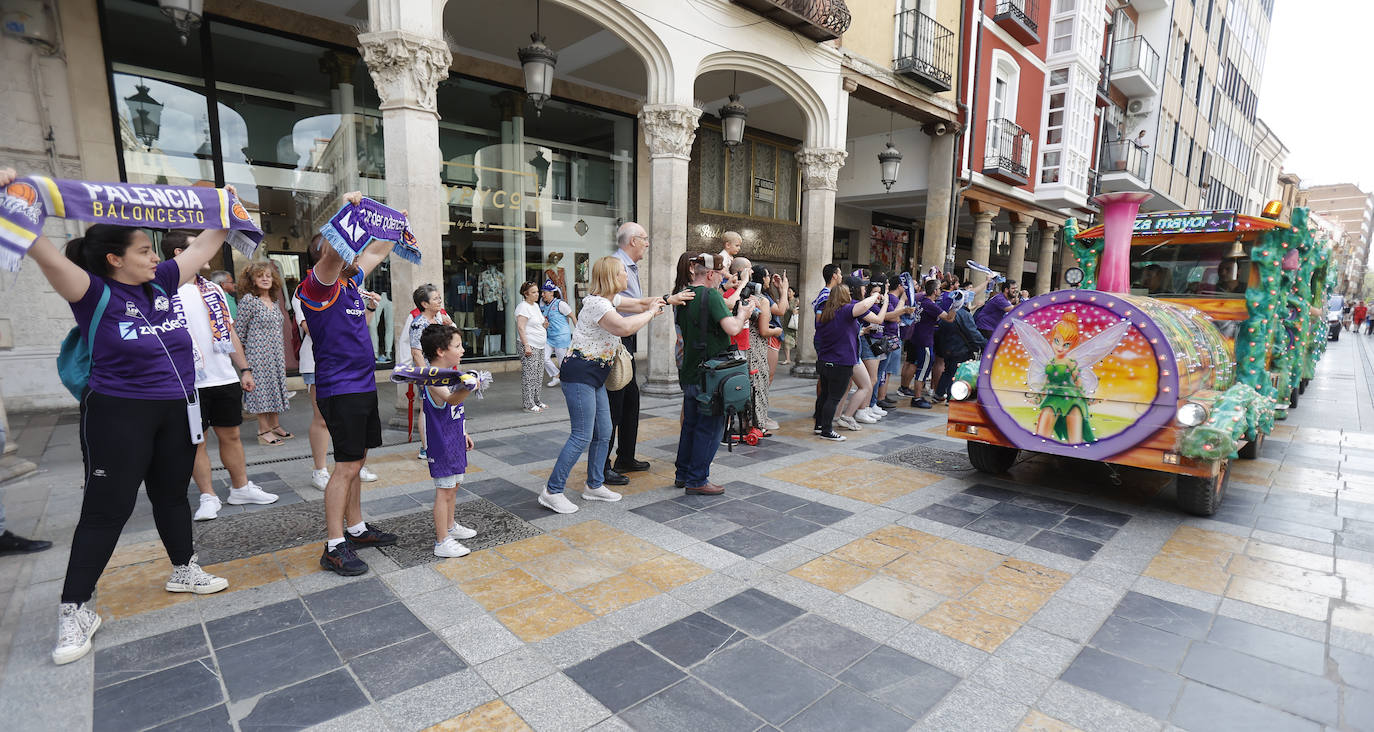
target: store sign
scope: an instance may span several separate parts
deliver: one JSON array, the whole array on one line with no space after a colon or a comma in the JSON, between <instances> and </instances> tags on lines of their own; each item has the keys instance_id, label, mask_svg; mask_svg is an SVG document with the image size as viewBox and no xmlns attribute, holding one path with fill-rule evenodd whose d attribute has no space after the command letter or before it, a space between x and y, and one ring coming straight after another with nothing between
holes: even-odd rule
<instances>
[{"instance_id":1,"label":"store sign","mask_svg":"<svg viewBox=\"0 0 1374 732\"><path fill-rule=\"evenodd\" d=\"M1197 211L1195 212L1171 212L1143 214L1136 217L1133 233L1139 235L1181 234L1228 232L1235 230L1236 213L1232 211Z\"/></svg>"},{"instance_id":2,"label":"store sign","mask_svg":"<svg viewBox=\"0 0 1374 732\"><path fill-rule=\"evenodd\" d=\"M445 175L472 183L445 186L450 214L450 228L470 230L476 232L503 230L539 232L541 225L538 185L538 176L532 172L520 171L446 162Z\"/></svg>"},{"instance_id":3,"label":"store sign","mask_svg":"<svg viewBox=\"0 0 1374 732\"><path fill-rule=\"evenodd\" d=\"M771 204L775 201L775 181L758 177L754 177L754 196L755 200Z\"/></svg>"}]
</instances>

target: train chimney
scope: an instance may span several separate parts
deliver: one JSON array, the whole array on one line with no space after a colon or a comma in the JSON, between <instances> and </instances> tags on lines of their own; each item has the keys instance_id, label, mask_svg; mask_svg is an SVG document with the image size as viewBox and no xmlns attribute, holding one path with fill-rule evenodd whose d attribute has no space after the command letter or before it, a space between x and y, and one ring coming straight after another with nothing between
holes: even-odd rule
<instances>
[{"instance_id":1,"label":"train chimney","mask_svg":"<svg viewBox=\"0 0 1374 732\"><path fill-rule=\"evenodd\" d=\"M1104 247L1099 268L1098 287L1099 291L1129 294L1130 283L1129 250L1135 219L1142 203L1152 198L1153 194L1145 192L1115 192L1097 195L1091 200L1100 206L1103 212Z\"/></svg>"}]
</instances>

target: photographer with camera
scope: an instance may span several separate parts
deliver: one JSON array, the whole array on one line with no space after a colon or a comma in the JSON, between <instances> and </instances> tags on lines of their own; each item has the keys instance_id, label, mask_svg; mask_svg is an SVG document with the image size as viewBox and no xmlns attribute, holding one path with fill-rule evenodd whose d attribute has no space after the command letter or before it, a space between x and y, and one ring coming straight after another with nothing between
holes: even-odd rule
<instances>
[{"instance_id":1,"label":"photographer with camera","mask_svg":"<svg viewBox=\"0 0 1374 732\"><path fill-rule=\"evenodd\" d=\"M883 318L883 327L881 335L886 350L879 364L876 385L869 404L870 412L880 411L884 416L886 411L894 408L898 405L895 400L889 400L888 395L889 386L900 378L902 367L902 353L901 322L902 318L914 312L915 308L907 300L907 293L898 274L892 273L887 277L885 290L888 308Z\"/></svg>"},{"instance_id":2,"label":"photographer with camera","mask_svg":"<svg viewBox=\"0 0 1374 732\"><path fill-rule=\"evenodd\" d=\"M838 286L833 288L816 318L815 334L818 364L819 387L815 409L816 418L815 433L824 440L841 441L846 439L834 431L833 424L838 418L836 412L851 380L868 374L860 364L860 320L879 323L888 306L880 288L869 287L867 296L861 300L854 300L852 286ZM876 319L870 309L881 302L879 315ZM859 395L866 398L861 385Z\"/></svg>"}]
</instances>

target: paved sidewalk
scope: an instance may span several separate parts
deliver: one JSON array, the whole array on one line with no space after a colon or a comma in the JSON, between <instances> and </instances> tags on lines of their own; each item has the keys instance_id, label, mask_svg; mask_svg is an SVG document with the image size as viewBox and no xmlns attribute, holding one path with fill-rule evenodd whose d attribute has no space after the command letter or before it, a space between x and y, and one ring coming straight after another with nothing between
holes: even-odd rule
<instances>
[{"instance_id":1,"label":"paved sidewalk","mask_svg":"<svg viewBox=\"0 0 1374 732\"><path fill-rule=\"evenodd\" d=\"M721 453L712 474L728 491L719 499L685 496L671 487L679 405L646 399L639 444L651 471L634 474L621 503L581 503L578 514L556 516L533 503L567 432L559 390L545 389L549 413L522 414L509 376L468 411L478 450L460 498L461 520L482 530L467 558L438 561L429 553L432 488L404 433L391 430L370 463L382 480L365 486L364 513L403 536L397 547L361 552L374 571L342 579L317 569L323 525L320 493L309 486L308 407L298 396L283 422L299 436L284 448L248 447L253 479L284 497L278 506L237 509L196 527L198 548L209 569L230 579L229 591L204 598L167 593L160 588L169 569L143 499L97 592L96 605L105 620L90 656L64 667L51 665L55 610L81 494L76 428L70 415L34 415L14 420L21 453L40 471L0 487L14 530L56 541L46 554L0 558L0 716L17 729L436 729L1141 730L1374 730L1374 339L1347 335L1330 349L1300 405L1266 442L1261 459L1236 462L1224 510L1209 521L1176 512L1170 484L1153 474L1124 470L1120 486L1098 465L1036 457L995 478L971 471L960 442L944 437L944 411L899 410L840 444L810 436L811 382L781 378L772 395L779 434L756 447Z\"/></svg>"}]
</instances>

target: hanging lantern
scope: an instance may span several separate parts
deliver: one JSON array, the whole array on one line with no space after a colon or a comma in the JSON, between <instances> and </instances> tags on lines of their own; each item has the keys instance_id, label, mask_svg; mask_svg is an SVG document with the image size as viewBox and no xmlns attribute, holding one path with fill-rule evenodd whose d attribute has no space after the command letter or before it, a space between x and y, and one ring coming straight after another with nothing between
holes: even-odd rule
<instances>
[{"instance_id":1,"label":"hanging lantern","mask_svg":"<svg viewBox=\"0 0 1374 732\"><path fill-rule=\"evenodd\" d=\"M129 109L134 133L147 147L151 147L160 134L160 116L164 105L149 95L149 88L140 83L136 87L136 93L126 98L125 101Z\"/></svg>"},{"instance_id":2,"label":"hanging lantern","mask_svg":"<svg viewBox=\"0 0 1374 732\"><path fill-rule=\"evenodd\" d=\"M537 117L542 111L543 103L550 98L552 81L557 60L557 55L545 42L545 38L539 31L539 14L540 4L536 1L536 31L530 35L531 45L518 49L518 57L524 72L527 97L535 106Z\"/></svg>"},{"instance_id":3,"label":"hanging lantern","mask_svg":"<svg viewBox=\"0 0 1374 732\"><path fill-rule=\"evenodd\" d=\"M878 153L881 171L881 181L888 192L898 177L899 167L903 156L890 140L886 144L886 149Z\"/></svg>"},{"instance_id":4,"label":"hanging lantern","mask_svg":"<svg viewBox=\"0 0 1374 732\"><path fill-rule=\"evenodd\" d=\"M742 143L747 116L747 109L740 101L739 95L732 93L729 97L730 102L721 107L718 113L722 123L722 131L723 141L726 146L732 148Z\"/></svg>"},{"instance_id":5,"label":"hanging lantern","mask_svg":"<svg viewBox=\"0 0 1374 732\"><path fill-rule=\"evenodd\" d=\"M190 33L199 27L203 13L203 0L159 0L159 7L162 13L170 18L179 36L182 46L187 45Z\"/></svg>"}]
</instances>

